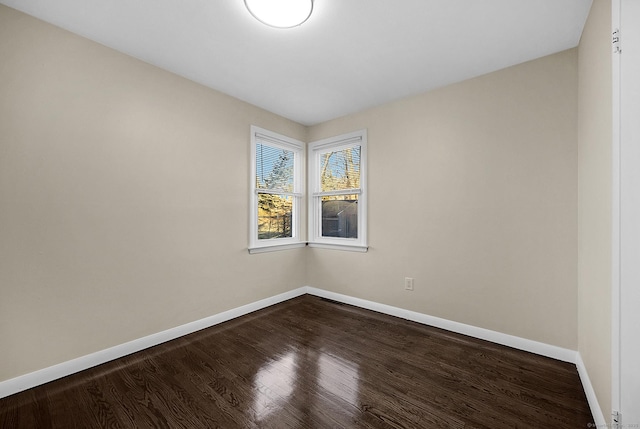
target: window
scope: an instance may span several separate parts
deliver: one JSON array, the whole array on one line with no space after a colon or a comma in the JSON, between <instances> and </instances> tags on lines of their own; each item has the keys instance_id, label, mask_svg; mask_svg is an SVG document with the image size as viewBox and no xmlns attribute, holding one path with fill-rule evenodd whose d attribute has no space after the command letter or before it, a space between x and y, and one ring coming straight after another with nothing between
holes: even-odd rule
<instances>
[{"instance_id":1,"label":"window","mask_svg":"<svg viewBox=\"0 0 640 429\"><path fill-rule=\"evenodd\" d=\"M309 175L310 189L309 212L309 246L328 247L362 251L367 251L366 228L366 130L356 132L316 142L309 144Z\"/></svg>"},{"instance_id":2,"label":"window","mask_svg":"<svg viewBox=\"0 0 640 429\"><path fill-rule=\"evenodd\" d=\"M249 248L252 253L268 250L277 246L281 248L296 247L305 245L300 236L300 207L302 203L304 152L304 143L257 127L251 126L252 165L251 172L251 212L250 243Z\"/></svg>"}]
</instances>

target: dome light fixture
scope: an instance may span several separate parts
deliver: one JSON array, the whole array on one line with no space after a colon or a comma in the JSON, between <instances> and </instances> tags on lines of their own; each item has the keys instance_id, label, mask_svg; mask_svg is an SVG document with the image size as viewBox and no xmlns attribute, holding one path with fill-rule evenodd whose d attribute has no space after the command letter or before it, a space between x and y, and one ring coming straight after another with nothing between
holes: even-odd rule
<instances>
[{"instance_id":1,"label":"dome light fixture","mask_svg":"<svg viewBox=\"0 0 640 429\"><path fill-rule=\"evenodd\" d=\"M310 16L313 10L313 0L244 0L245 6L254 18L263 23L272 27L284 29L298 26L305 22Z\"/></svg>"}]
</instances>

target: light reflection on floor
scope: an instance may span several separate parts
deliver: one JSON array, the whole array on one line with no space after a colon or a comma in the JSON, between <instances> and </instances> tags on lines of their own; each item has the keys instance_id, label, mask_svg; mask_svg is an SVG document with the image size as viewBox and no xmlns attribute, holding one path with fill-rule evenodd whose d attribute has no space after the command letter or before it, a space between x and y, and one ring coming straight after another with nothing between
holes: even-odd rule
<instances>
[{"instance_id":1,"label":"light reflection on floor","mask_svg":"<svg viewBox=\"0 0 640 429\"><path fill-rule=\"evenodd\" d=\"M355 364L331 355L324 354L319 357L319 365L318 380L320 387L337 397L351 404L356 404L358 393L358 384L359 380L358 369Z\"/></svg>"},{"instance_id":2,"label":"light reflection on floor","mask_svg":"<svg viewBox=\"0 0 640 429\"><path fill-rule=\"evenodd\" d=\"M259 394L256 395L254 406L257 420L263 420L284 405L293 391L296 375L296 356L294 352L289 352L277 360L271 362L259 369L255 377L254 384Z\"/></svg>"},{"instance_id":3,"label":"light reflection on floor","mask_svg":"<svg viewBox=\"0 0 640 429\"><path fill-rule=\"evenodd\" d=\"M313 357L317 362L305 362L292 351L275 360L270 362L258 370L255 376L254 383L257 393L254 400L254 408L257 421L262 421L268 418L272 413L281 409L295 392L296 386L304 386L308 389L310 385L314 385L318 389L323 390L325 394L320 396L332 396L337 400L344 401L355 406L358 396L359 373L357 365L335 356L328 354L323 354Z\"/></svg>"}]
</instances>

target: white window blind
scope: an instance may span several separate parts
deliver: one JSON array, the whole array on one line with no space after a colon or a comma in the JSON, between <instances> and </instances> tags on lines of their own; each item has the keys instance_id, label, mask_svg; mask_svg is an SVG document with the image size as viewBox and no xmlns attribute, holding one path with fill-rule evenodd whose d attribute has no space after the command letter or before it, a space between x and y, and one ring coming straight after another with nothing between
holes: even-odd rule
<instances>
[{"instance_id":1,"label":"white window blind","mask_svg":"<svg viewBox=\"0 0 640 429\"><path fill-rule=\"evenodd\" d=\"M361 146L355 146L343 149L325 152L320 154L320 193L328 192L332 193L336 191L360 191L360 160Z\"/></svg>"},{"instance_id":2,"label":"white window blind","mask_svg":"<svg viewBox=\"0 0 640 429\"><path fill-rule=\"evenodd\" d=\"M316 142L310 144L310 191L311 197L309 203L309 240L311 246L340 247L349 247L353 250L367 250L366 233L366 132L365 130Z\"/></svg>"},{"instance_id":3,"label":"white window blind","mask_svg":"<svg viewBox=\"0 0 640 429\"><path fill-rule=\"evenodd\" d=\"M300 243L299 216L303 184L302 171L304 143L252 126L252 153L253 157L252 168L251 226L250 249Z\"/></svg>"}]
</instances>

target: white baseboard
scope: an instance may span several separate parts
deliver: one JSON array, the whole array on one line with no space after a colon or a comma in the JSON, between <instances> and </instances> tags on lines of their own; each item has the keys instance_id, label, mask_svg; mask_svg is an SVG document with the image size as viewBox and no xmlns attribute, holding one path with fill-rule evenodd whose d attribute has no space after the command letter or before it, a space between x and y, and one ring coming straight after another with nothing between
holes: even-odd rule
<instances>
[{"instance_id":1,"label":"white baseboard","mask_svg":"<svg viewBox=\"0 0 640 429\"><path fill-rule=\"evenodd\" d=\"M575 364L577 368L594 421L596 427L607 428L607 422L600 407L593 387L590 381L586 368L579 352L494 331L444 319L383 304L311 287L306 287L306 293L344 303L413 321L496 343L559 360Z\"/></svg>"},{"instance_id":2,"label":"white baseboard","mask_svg":"<svg viewBox=\"0 0 640 429\"><path fill-rule=\"evenodd\" d=\"M577 358L576 364L586 397L594 419L595 427L602 428L609 427L608 423L603 414L596 396L595 391L592 385L585 366L580 353L576 352Z\"/></svg>"},{"instance_id":3,"label":"white baseboard","mask_svg":"<svg viewBox=\"0 0 640 429\"><path fill-rule=\"evenodd\" d=\"M348 296L307 286L306 291L310 294L367 309L447 330L533 353L571 363L576 363L576 351L571 350L490 330L440 318L400 308Z\"/></svg>"},{"instance_id":4,"label":"white baseboard","mask_svg":"<svg viewBox=\"0 0 640 429\"><path fill-rule=\"evenodd\" d=\"M606 423L580 355L575 351L506 334L379 303L306 286L233 309L199 320L119 345L33 372L0 383L0 398L8 396L116 359L174 339L227 321L287 300L306 294L325 298L436 327L545 356L559 360L576 364L596 425L605 425Z\"/></svg>"},{"instance_id":5,"label":"white baseboard","mask_svg":"<svg viewBox=\"0 0 640 429\"><path fill-rule=\"evenodd\" d=\"M55 365L4 381L0 383L0 398L8 396L84 370L174 339L224 322L290 299L306 293L306 288L303 287L233 309L199 320L157 333Z\"/></svg>"}]
</instances>

